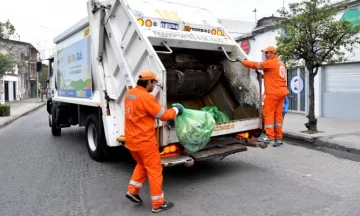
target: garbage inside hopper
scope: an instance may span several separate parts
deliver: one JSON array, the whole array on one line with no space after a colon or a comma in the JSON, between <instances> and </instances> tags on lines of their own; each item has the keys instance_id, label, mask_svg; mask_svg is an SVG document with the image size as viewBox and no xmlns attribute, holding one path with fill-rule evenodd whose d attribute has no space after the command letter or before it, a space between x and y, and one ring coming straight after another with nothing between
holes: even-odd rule
<instances>
[{"instance_id":1,"label":"garbage inside hopper","mask_svg":"<svg viewBox=\"0 0 360 216\"><path fill-rule=\"evenodd\" d=\"M199 50L184 50L174 49L174 52L170 55L159 55L163 64L167 71L167 96L204 96L217 84L220 78L223 73L223 69L221 67L221 58L215 56L210 53Z\"/></svg>"},{"instance_id":2,"label":"garbage inside hopper","mask_svg":"<svg viewBox=\"0 0 360 216\"><path fill-rule=\"evenodd\" d=\"M204 148L208 143L210 139L212 133L215 126L215 120L210 112L197 110L187 109L184 108L182 114L177 116L175 119L175 128L178 139L180 143L189 153L193 153L198 151ZM181 104L173 104L173 106L179 105Z\"/></svg>"},{"instance_id":3,"label":"garbage inside hopper","mask_svg":"<svg viewBox=\"0 0 360 216\"><path fill-rule=\"evenodd\" d=\"M229 119L223 112L219 111L217 107L215 106L208 106L204 107L200 110L205 111L211 113L214 118L216 122L225 122L229 121Z\"/></svg>"}]
</instances>

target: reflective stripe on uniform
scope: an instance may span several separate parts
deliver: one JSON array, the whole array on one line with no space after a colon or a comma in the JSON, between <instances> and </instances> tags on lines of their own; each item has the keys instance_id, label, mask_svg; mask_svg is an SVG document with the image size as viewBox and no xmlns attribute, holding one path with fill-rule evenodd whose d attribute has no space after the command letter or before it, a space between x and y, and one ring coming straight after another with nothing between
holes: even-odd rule
<instances>
[{"instance_id":1,"label":"reflective stripe on uniform","mask_svg":"<svg viewBox=\"0 0 360 216\"><path fill-rule=\"evenodd\" d=\"M272 125L264 125L264 128L274 128L274 125L270 124Z\"/></svg>"},{"instance_id":2,"label":"reflective stripe on uniform","mask_svg":"<svg viewBox=\"0 0 360 216\"><path fill-rule=\"evenodd\" d=\"M151 200L154 201L158 200L164 197L164 196L163 192L161 195L155 196L151 196Z\"/></svg>"},{"instance_id":3,"label":"reflective stripe on uniform","mask_svg":"<svg viewBox=\"0 0 360 216\"><path fill-rule=\"evenodd\" d=\"M129 94L128 93L127 98L134 100L136 100L136 96L131 94Z\"/></svg>"},{"instance_id":4,"label":"reflective stripe on uniform","mask_svg":"<svg viewBox=\"0 0 360 216\"><path fill-rule=\"evenodd\" d=\"M165 112L165 108L162 107L160 111L160 112L154 117L158 119L161 118L161 117L164 113Z\"/></svg>"},{"instance_id":5,"label":"reflective stripe on uniform","mask_svg":"<svg viewBox=\"0 0 360 216\"><path fill-rule=\"evenodd\" d=\"M137 187L142 187L142 183L137 182L133 180L130 180L129 184L133 185Z\"/></svg>"},{"instance_id":6,"label":"reflective stripe on uniform","mask_svg":"<svg viewBox=\"0 0 360 216\"><path fill-rule=\"evenodd\" d=\"M275 123L275 126L282 127L284 125L281 123Z\"/></svg>"},{"instance_id":7,"label":"reflective stripe on uniform","mask_svg":"<svg viewBox=\"0 0 360 216\"><path fill-rule=\"evenodd\" d=\"M179 110L175 107L171 108L174 109L176 113L176 116L178 114Z\"/></svg>"},{"instance_id":8,"label":"reflective stripe on uniform","mask_svg":"<svg viewBox=\"0 0 360 216\"><path fill-rule=\"evenodd\" d=\"M261 69L261 64L262 63L258 62L258 69Z\"/></svg>"}]
</instances>

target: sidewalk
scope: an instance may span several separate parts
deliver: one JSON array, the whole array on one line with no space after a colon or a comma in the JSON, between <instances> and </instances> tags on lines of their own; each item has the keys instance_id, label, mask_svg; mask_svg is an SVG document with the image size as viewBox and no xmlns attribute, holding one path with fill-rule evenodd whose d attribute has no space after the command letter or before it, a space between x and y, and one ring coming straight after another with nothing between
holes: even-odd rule
<instances>
[{"instance_id":1,"label":"sidewalk","mask_svg":"<svg viewBox=\"0 0 360 216\"><path fill-rule=\"evenodd\" d=\"M287 113L284 120L284 130L283 128L284 137L308 142L316 146L325 146L331 148L335 148L340 150L349 151L360 154L360 121L355 121L335 119L325 118L318 118L318 129L320 133L312 134L308 134L300 132L306 130L305 124L307 120L306 116L302 114Z\"/></svg>"},{"instance_id":2,"label":"sidewalk","mask_svg":"<svg viewBox=\"0 0 360 216\"><path fill-rule=\"evenodd\" d=\"M36 98L29 98L31 99L27 99L19 101L9 103L11 108L10 109L10 113L11 115L7 117L0 117L0 128L1 128L11 123L21 117L41 107L46 104L46 98L43 103L42 101L41 103L41 99L39 99L39 103L37 103Z\"/></svg>"}]
</instances>

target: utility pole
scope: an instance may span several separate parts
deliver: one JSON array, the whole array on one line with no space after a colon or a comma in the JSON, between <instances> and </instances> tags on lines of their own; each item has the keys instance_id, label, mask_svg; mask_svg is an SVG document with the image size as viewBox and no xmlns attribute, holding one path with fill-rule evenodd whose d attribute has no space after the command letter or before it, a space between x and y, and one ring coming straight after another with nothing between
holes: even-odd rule
<instances>
[{"instance_id":1,"label":"utility pole","mask_svg":"<svg viewBox=\"0 0 360 216\"><path fill-rule=\"evenodd\" d=\"M256 11L257 13L256 7L253 11L255 14L255 27L257 24L257 15Z\"/></svg>"},{"instance_id":2,"label":"utility pole","mask_svg":"<svg viewBox=\"0 0 360 216\"><path fill-rule=\"evenodd\" d=\"M39 85L38 87L39 79L39 73L41 72L42 68L42 62L40 58L39 57L39 61L37 61L36 66L36 94L37 104L39 101Z\"/></svg>"},{"instance_id":3,"label":"utility pole","mask_svg":"<svg viewBox=\"0 0 360 216\"><path fill-rule=\"evenodd\" d=\"M38 104L39 101L39 94L38 96L39 92L38 86L39 80L39 74L37 71L36 75L37 73L36 82L36 96L37 100L36 98Z\"/></svg>"}]
</instances>

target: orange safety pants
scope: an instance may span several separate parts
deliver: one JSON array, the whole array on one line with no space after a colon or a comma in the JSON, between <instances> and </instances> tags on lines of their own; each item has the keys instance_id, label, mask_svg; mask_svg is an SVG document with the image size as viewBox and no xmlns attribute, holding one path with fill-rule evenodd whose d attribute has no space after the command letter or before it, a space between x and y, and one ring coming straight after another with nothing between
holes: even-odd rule
<instances>
[{"instance_id":1,"label":"orange safety pants","mask_svg":"<svg viewBox=\"0 0 360 216\"><path fill-rule=\"evenodd\" d=\"M163 205L164 201L164 195L162 189L162 180L163 182L162 168L159 150L156 144L155 144L138 151L130 151L132 156L136 160L137 164L135 168L128 187L128 192L135 195L138 195L142 186L148 176L148 178L150 189L150 194L152 202L152 208L158 208Z\"/></svg>"},{"instance_id":2,"label":"orange safety pants","mask_svg":"<svg viewBox=\"0 0 360 216\"><path fill-rule=\"evenodd\" d=\"M284 96L272 95L266 95L264 103L263 113L264 121L264 125L265 131L267 135L270 140L278 139L282 139L282 138L283 117L282 113L284 102L286 95Z\"/></svg>"}]
</instances>

